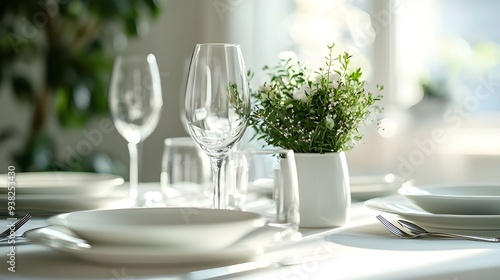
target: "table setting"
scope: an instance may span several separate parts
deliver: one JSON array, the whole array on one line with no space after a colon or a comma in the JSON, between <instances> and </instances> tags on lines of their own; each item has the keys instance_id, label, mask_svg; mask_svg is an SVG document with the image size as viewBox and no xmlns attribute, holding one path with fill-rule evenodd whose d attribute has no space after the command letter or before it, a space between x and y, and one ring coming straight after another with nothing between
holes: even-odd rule
<instances>
[{"instance_id":1,"label":"table setting","mask_svg":"<svg viewBox=\"0 0 500 280\"><path fill-rule=\"evenodd\" d=\"M109 101L115 125L128 144L130 161L128 181L118 175L59 171L36 173L11 171L0 175L0 201L7 206L0 210L0 253L7 258L7 266L0 271L0 279L471 279L496 279L500 273L500 183L420 185L392 173L349 175L345 153L362 137L358 129L378 107L379 95L366 88L359 69L351 72L348 66L351 56L345 53L336 58L332 54L334 45L328 46L327 64L312 77L291 58L280 61L275 74L257 90L252 90L240 47L236 44L205 44L195 45L187 78L182 120L190 137L168 137L164 142L160 181L146 184L140 182L141 146L157 125L163 103L157 63L154 55L117 58L113 71ZM251 139L265 141L263 146L245 146L244 134L252 129L259 135ZM334 62L341 65L334 70Z\"/></svg>"},{"instance_id":2,"label":"table setting","mask_svg":"<svg viewBox=\"0 0 500 280\"><path fill-rule=\"evenodd\" d=\"M302 236L300 241L280 246L267 253L254 253L250 258L246 252L221 253L232 257L228 259L215 259L211 262L202 262L203 258L211 259L214 254L193 256L185 252L179 254L179 261L185 256L189 259L183 264L170 264L168 252L157 250L158 255L148 252L137 259L135 264L128 264L125 259L115 263L109 261L103 262L93 256L93 260L85 260L54 249L46 245L32 243L16 246L16 274L3 270L0 274L4 279L122 279L127 277L137 279L278 279L294 279L307 276L316 279L371 279L375 278L394 279L442 279L447 277L495 279L499 271L499 260L498 243L437 238L433 237L409 240L398 238L390 233L375 217L380 212L369 209L359 202L351 204L351 219L345 226L333 229L300 229ZM19 230L22 231L48 225L47 220L34 217ZM151 263L141 263L140 259L149 255ZM364 270L353 269L353 265L358 265L364 263ZM6 220L2 220L1 228L7 228ZM2 253L7 254L6 247L1 246ZM392 216L382 214L387 218L393 221ZM108 258L113 252L106 251ZM244 258L235 258L238 254ZM117 256L124 256L122 251Z\"/></svg>"},{"instance_id":3,"label":"table setting","mask_svg":"<svg viewBox=\"0 0 500 280\"><path fill-rule=\"evenodd\" d=\"M476 275L481 275L483 279L494 279L498 273L499 257L498 243L431 237L410 240L399 238L392 234L375 218L379 213L403 229L397 222L396 216L384 211L377 211L365 206L366 202L353 202L350 209L350 220L345 226L336 228L316 229L300 228L301 238L292 242L273 244L264 251L260 251L258 244L266 244L272 235L261 227L256 229L263 233L247 240L249 247L232 247L226 250L209 251L205 254L198 249L191 252L184 250L165 250L157 245L152 247L136 246L131 249L106 245L93 245L95 251L85 252L85 247L68 251L61 246L64 242L64 235L58 240L54 240L54 233L42 231L54 226L54 219L58 225L64 223L62 219L80 214L98 215L106 210L93 210L70 212L52 216L54 218L34 217L18 229L18 234L33 228L41 228L27 233L29 242L24 244L22 238L17 240L16 253L16 273L1 272L2 279L53 279L62 278L69 279L78 275L77 279L111 279L121 277L133 277L137 279L209 279L213 277L224 277L240 279L276 279L276 277L298 277L305 276L328 279L331 274L334 278L349 279L372 279L377 276L386 279L441 279L445 277L463 277L467 279ZM454 232L465 234L481 234L488 236L499 236L500 230L459 229L455 228ZM348 267L363 262L369 263L363 272ZM77 221L85 224L84 228L92 232L94 228L83 221ZM44 234L55 243L48 244L43 242ZM151 211L166 210L162 208L143 208ZM8 228L7 220L2 220L1 227ZM1 246L0 248L6 255L9 247ZM434 264L447 262L446 266L438 266ZM407 272L403 277L400 273L401 269ZM136 237L140 235L142 229L138 229ZM135 234L134 229L130 229L129 234ZM118 208L126 211L134 208ZM57 229L64 233L65 227ZM107 228L113 232L118 228ZM422 272L421 266L428 268ZM387 266L387 261L393 264Z\"/></svg>"}]
</instances>

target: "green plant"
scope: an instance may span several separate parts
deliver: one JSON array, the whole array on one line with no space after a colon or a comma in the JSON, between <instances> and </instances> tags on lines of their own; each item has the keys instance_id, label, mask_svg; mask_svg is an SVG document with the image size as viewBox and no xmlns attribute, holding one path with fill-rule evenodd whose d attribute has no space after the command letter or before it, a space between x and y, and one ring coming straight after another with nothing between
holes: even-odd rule
<instances>
[{"instance_id":1,"label":"green plant","mask_svg":"<svg viewBox=\"0 0 500 280\"><path fill-rule=\"evenodd\" d=\"M352 148L357 141L361 140L360 126L367 120L372 112L382 110L376 103L383 97L379 94L383 87L377 86L378 94L373 94L368 90L365 81L361 79L362 73L360 68L350 72L349 65L351 56L345 52L337 57L332 56L334 45L330 45L325 66L312 73L298 62L290 59L281 61L278 65L272 68L266 66L262 69L268 72L270 79L256 91L251 93L256 103L249 122L255 130L258 138L273 146L290 149L298 153L321 153L346 151ZM335 68L337 62L339 67Z\"/></svg>"},{"instance_id":2,"label":"green plant","mask_svg":"<svg viewBox=\"0 0 500 280\"><path fill-rule=\"evenodd\" d=\"M127 41L127 37L135 37L145 32L143 27L147 27L149 18L159 15L160 8L154 0L42 0L38 1L26 0L0 1L0 82L10 89L17 102L33 108L26 136L16 127L7 124L0 128L0 145L13 139L23 144L12 156L18 171L41 171L59 169L83 170L92 168L85 165L85 160L71 166L54 164L59 161L56 151L56 142L46 130L47 121L53 113L62 129L81 128L94 116L108 114L107 95L108 83L114 58L119 48L124 49Z\"/></svg>"}]
</instances>

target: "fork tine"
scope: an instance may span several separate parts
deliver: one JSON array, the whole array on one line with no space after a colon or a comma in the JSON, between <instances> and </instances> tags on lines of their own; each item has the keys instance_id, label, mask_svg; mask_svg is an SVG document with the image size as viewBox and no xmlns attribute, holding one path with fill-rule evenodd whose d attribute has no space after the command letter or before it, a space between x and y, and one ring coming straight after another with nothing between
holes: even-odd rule
<instances>
[{"instance_id":1,"label":"fork tine","mask_svg":"<svg viewBox=\"0 0 500 280\"><path fill-rule=\"evenodd\" d=\"M31 219L32 215L30 214L26 214L26 215L21 218L22 219L17 220L15 224L14 225L14 231L16 231L22 226L29 220ZM8 236L9 234L10 236L11 229L10 227L1 233L0 234L0 238L3 238Z\"/></svg>"},{"instance_id":2,"label":"fork tine","mask_svg":"<svg viewBox=\"0 0 500 280\"><path fill-rule=\"evenodd\" d=\"M399 228L397 227L382 216L380 215L376 215L377 218L386 228L388 230L395 235L401 238L407 238L412 236L410 235Z\"/></svg>"},{"instance_id":3,"label":"fork tine","mask_svg":"<svg viewBox=\"0 0 500 280\"><path fill-rule=\"evenodd\" d=\"M25 214L22 218L18 220L18 223L23 222L30 219L31 218L31 214Z\"/></svg>"},{"instance_id":4,"label":"fork tine","mask_svg":"<svg viewBox=\"0 0 500 280\"><path fill-rule=\"evenodd\" d=\"M4 231L1 233L0 234L0 238L3 238L9 235L10 231L10 227L8 228Z\"/></svg>"},{"instance_id":5,"label":"fork tine","mask_svg":"<svg viewBox=\"0 0 500 280\"><path fill-rule=\"evenodd\" d=\"M15 228L16 231L22 226L30 220L32 216L31 214L27 214L23 217L16 223Z\"/></svg>"},{"instance_id":6,"label":"fork tine","mask_svg":"<svg viewBox=\"0 0 500 280\"><path fill-rule=\"evenodd\" d=\"M23 225L31 218L31 214L26 214L26 215L21 218L22 219L17 220L14 224L14 229L16 230L21 226ZM11 229L10 227L4 231L1 234L0 232L0 236L8 235L10 233Z\"/></svg>"},{"instance_id":7,"label":"fork tine","mask_svg":"<svg viewBox=\"0 0 500 280\"><path fill-rule=\"evenodd\" d=\"M14 224L14 231L16 231L28 221L31 219L32 215L30 214L26 214L26 215L21 218L22 219L17 220ZM1 235L5 235L3 234L9 235L11 231L11 228L9 228L0 234Z\"/></svg>"}]
</instances>

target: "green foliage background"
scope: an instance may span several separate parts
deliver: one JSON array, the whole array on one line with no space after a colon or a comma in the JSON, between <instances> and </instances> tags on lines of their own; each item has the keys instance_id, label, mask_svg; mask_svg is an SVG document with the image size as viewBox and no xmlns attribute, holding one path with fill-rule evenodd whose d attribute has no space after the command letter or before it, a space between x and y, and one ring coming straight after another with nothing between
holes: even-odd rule
<instances>
[{"instance_id":1,"label":"green foliage background","mask_svg":"<svg viewBox=\"0 0 500 280\"><path fill-rule=\"evenodd\" d=\"M59 124L63 129L82 128L93 116L108 114L107 94L108 84L114 58L118 50L126 44L127 38L140 36L151 19L159 15L161 8L154 0L64 0L18 0L0 2L0 83L6 84L20 105L32 107L27 138L21 138L19 129L2 122L0 129L0 146L8 140L22 141L24 147L12 153L12 158L18 171L47 171L56 168L53 163L57 160L55 139L46 133L45 127L50 114L55 114ZM95 171L87 158L71 169L76 170ZM26 70L35 67L40 67L43 76L40 78Z\"/></svg>"}]
</instances>

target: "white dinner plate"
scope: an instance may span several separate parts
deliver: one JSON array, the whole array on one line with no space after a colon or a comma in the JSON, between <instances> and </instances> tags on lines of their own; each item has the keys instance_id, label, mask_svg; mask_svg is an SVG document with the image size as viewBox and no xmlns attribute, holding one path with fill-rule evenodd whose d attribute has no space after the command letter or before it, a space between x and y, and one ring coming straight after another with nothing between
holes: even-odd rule
<instances>
[{"instance_id":1,"label":"white dinner plate","mask_svg":"<svg viewBox=\"0 0 500 280\"><path fill-rule=\"evenodd\" d=\"M0 194L6 194L10 191L9 187L15 186L15 196L27 194L32 195L77 195L91 197L101 197L109 193L115 187L124 183L124 179L119 176L110 174L79 172L17 172L14 177L8 174L0 174ZM16 185L9 184L13 179Z\"/></svg>"},{"instance_id":2,"label":"white dinner plate","mask_svg":"<svg viewBox=\"0 0 500 280\"><path fill-rule=\"evenodd\" d=\"M472 230L500 230L500 215L464 215L442 214L434 214L426 211L414 204L406 198L400 195L389 196L371 199L365 202L365 206L374 210L398 215L403 218L410 220L420 225L434 228Z\"/></svg>"},{"instance_id":3,"label":"white dinner plate","mask_svg":"<svg viewBox=\"0 0 500 280\"><path fill-rule=\"evenodd\" d=\"M356 175L350 176L350 185L351 195L352 199L359 200L359 201L366 200L373 198L391 195L396 193L397 191L402 185L409 184L407 181L403 183L403 179L398 177L393 174L384 174L380 175Z\"/></svg>"},{"instance_id":4,"label":"white dinner plate","mask_svg":"<svg viewBox=\"0 0 500 280\"><path fill-rule=\"evenodd\" d=\"M435 185L413 186L406 186L398 190L398 192L426 211L437 214L481 215L500 215L500 183L465 183L461 184L445 184Z\"/></svg>"},{"instance_id":5,"label":"white dinner plate","mask_svg":"<svg viewBox=\"0 0 500 280\"><path fill-rule=\"evenodd\" d=\"M83 238L94 244L110 244L159 245L185 249L195 248L204 249L219 249L231 245L249 232L265 225L265 219L256 213L230 210L183 207L131 208L96 210L74 212L62 214L49 218L49 224L67 227Z\"/></svg>"},{"instance_id":6,"label":"white dinner plate","mask_svg":"<svg viewBox=\"0 0 500 280\"><path fill-rule=\"evenodd\" d=\"M282 246L283 242L273 243L273 239L277 229L266 226L256 229L246 236L231 246L215 250L194 247L190 249L159 246L138 246L103 244L93 244L88 248L78 246L72 241L73 237L79 237L64 227L54 226L37 229L29 231L26 235L27 238L35 243L45 245L67 254L83 260L99 263L114 264L196 264L217 262L246 260L251 258L257 254L262 253L266 250L270 250L275 246Z\"/></svg>"},{"instance_id":7,"label":"white dinner plate","mask_svg":"<svg viewBox=\"0 0 500 280\"><path fill-rule=\"evenodd\" d=\"M131 203L128 199L128 195L121 195L113 193L113 195L102 197L95 197L91 198L72 195L46 195L42 196L34 195L17 195L15 201L15 210L16 214L21 215L26 213L30 213L38 216L42 215L46 216L75 211L80 211L94 209L100 209L119 208L130 207ZM7 205L9 198L6 194L0 194L0 205ZM4 211L7 211L7 207L5 207ZM3 213L2 209L0 209L0 213Z\"/></svg>"}]
</instances>

